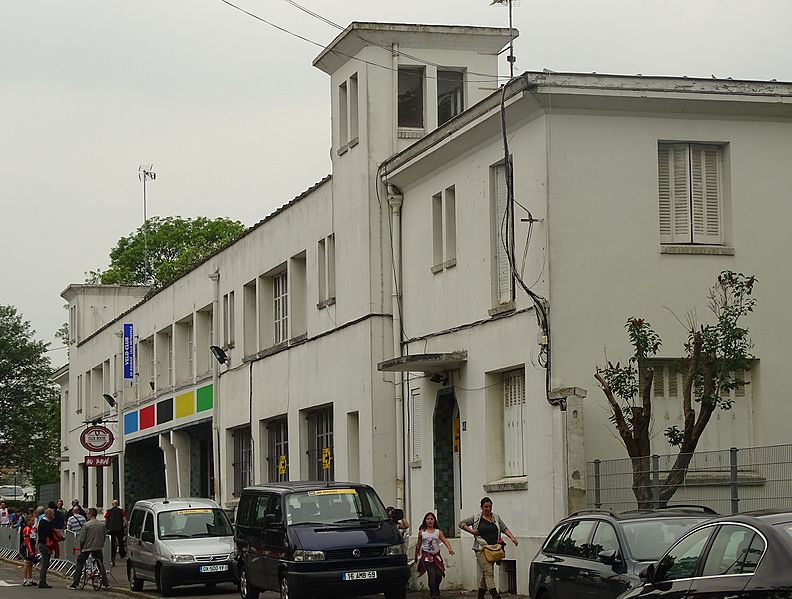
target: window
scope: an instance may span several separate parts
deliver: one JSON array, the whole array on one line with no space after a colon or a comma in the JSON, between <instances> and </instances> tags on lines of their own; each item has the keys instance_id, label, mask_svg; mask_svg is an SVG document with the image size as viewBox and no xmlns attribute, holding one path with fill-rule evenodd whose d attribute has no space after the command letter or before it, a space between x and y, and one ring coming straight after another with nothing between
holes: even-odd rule
<instances>
[{"instance_id":1,"label":"window","mask_svg":"<svg viewBox=\"0 0 792 599\"><path fill-rule=\"evenodd\" d=\"M423 416L421 392L419 388L410 389L410 449L411 461L419 463L422 458L422 430Z\"/></svg>"},{"instance_id":2,"label":"window","mask_svg":"<svg viewBox=\"0 0 792 599\"><path fill-rule=\"evenodd\" d=\"M128 532L129 536L137 538L139 537L142 530L145 512L139 509L133 511L129 523Z\"/></svg>"},{"instance_id":3,"label":"window","mask_svg":"<svg viewBox=\"0 0 792 599\"><path fill-rule=\"evenodd\" d=\"M233 348L235 344L235 310L234 291L231 291L223 296L223 312L224 320L223 324L224 328L224 342L226 348Z\"/></svg>"},{"instance_id":4,"label":"window","mask_svg":"<svg viewBox=\"0 0 792 599\"><path fill-rule=\"evenodd\" d=\"M594 520L580 520L572 524L567 534L559 545L558 553L575 557L590 558L590 548L589 539L596 523Z\"/></svg>"},{"instance_id":5,"label":"window","mask_svg":"<svg viewBox=\"0 0 792 599\"><path fill-rule=\"evenodd\" d=\"M549 537L547 542L543 549L544 553L558 553L561 547L562 540L568 529L569 525L565 523L557 528Z\"/></svg>"},{"instance_id":6,"label":"window","mask_svg":"<svg viewBox=\"0 0 792 599\"><path fill-rule=\"evenodd\" d=\"M437 69L437 104L438 126L440 126L464 110L464 74L462 71L450 70L443 70Z\"/></svg>"},{"instance_id":7,"label":"window","mask_svg":"<svg viewBox=\"0 0 792 599\"><path fill-rule=\"evenodd\" d=\"M348 123L348 96L347 83L345 80L339 87L338 99L339 121L339 146L345 146L349 140Z\"/></svg>"},{"instance_id":8,"label":"window","mask_svg":"<svg viewBox=\"0 0 792 599\"><path fill-rule=\"evenodd\" d=\"M664 556L657 567L656 582L682 579L694 576L701 554L714 527L706 527L695 532L681 541Z\"/></svg>"},{"instance_id":9,"label":"window","mask_svg":"<svg viewBox=\"0 0 792 599\"><path fill-rule=\"evenodd\" d=\"M424 128L424 67L399 67L398 74L398 126L406 128Z\"/></svg>"},{"instance_id":10,"label":"window","mask_svg":"<svg viewBox=\"0 0 792 599\"><path fill-rule=\"evenodd\" d=\"M76 413L82 413L83 409L83 375L77 375L77 392Z\"/></svg>"},{"instance_id":11,"label":"window","mask_svg":"<svg viewBox=\"0 0 792 599\"><path fill-rule=\"evenodd\" d=\"M189 380L193 377L195 372L193 363L194 361L194 327L192 322L189 322L186 327L187 345L187 376Z\"/></svg>"},{"instance_id":12,"label":"window","mask_svg":"<svg viewBox=\"0 0 792 599\"><path fill-rule=\"evenodd\" d=\"M444 268L448 268L456 264L456 222L455 199L455 186L450 186L441 193L435 194L432 199L433 260L432 272L436 273Z\"/></svg>"},{"instance_id":13,"label":"window","mask_svg":"<svg viewBox=\"0 0 792 599\"><path fill-rule=\"evenodd\" d=\"M271 420L267 423L268 451L267 461L268 465L268 478L269 482L289 481L288 464L288 420L284 417Z\"/></svg>"},{"instance_id":14,"label":"window","mask_svg":"<svg viewBox=\"0 0 792 599\"><path fill-rule=\"evenodd\" d=\"M333 303L335 299L335 252L334 233L318 241L318 249L317 268L318 276L319 302L317 306L320 309Z\"/></svg>"},{"instance_id":15,"label":"window","mask_svg":"<svg viewBox=\"0 0 792 599\"><path fill-rule=\"evenodd\" d=\"M249 356L255 354L258 349L257 314L257 281L255 279L243 285L242 309L243 307L243 339L244 355Z\"/></svg>"},{"instance_id":16,"label":"window","mask_svg":"<svg viewBox=\"0 0 792 599\"><path fill-rule=\"evenodd\" d=\"M245 487L250 486L251 482L252 464L252 453L251 449L252 445L251 432L249 427L244 427L233 430L234 454L233 468L234 478L234 484L233 495L238 496Z\"/></svg>"},{"instance_id":17,"label":"window","mask_svg":"<svg viewBox=\"0 0 792 599\"><path fill-rule=\"evenodd\" d=\"M308 417L308 435L309 447L308 451L309 473L310 480L321 480L325 481L334 480L333 428L333 421L332 406L309 412Z\"/></svg>"},{"instance_id":18,"label":"window","mask_svg":"<svg viewBox=\"0 0 792 599\"><path fill-rule=\"evenodd\" d=\"M274 333L274 342L277 344L288 340L288 283L287 272L285 271L273 277L273 311Z\"/></svg>"},{"instance_id":19,"label":"window","mask_svg":"<svg viewBox=\"0 0 792 599\"><path fill-rule=\"evenodd\" d=\"M731 525L723 525L719 529L710 547L702 572L702 576L716 576L736 574L748 574L753 573L765 547L763 539L753 530L743 526Z\"/></svg>"},{"instance_id":20,"label":"window","mask_svg":"<svg viewBox=\"0 0 792 599\"><path fill-rule=\"evenodd\" d=\"M512 271L509 256L509 252L513 246L513 229L511 225L508 203L508 196L505 163L492 168L492 237L493 259L493 286L495 305L510 304L514 298L514 291Z\"/></svg>"},{"instance_id":21,"label":"window","mask_svg":"<svg viewBox=\"0 0 792 599\"><path fill-rule=\"evenodd\" d=\"M145 518L143 529L143 532L147 533L151 533L153 538L154 532L154 527L153 514L147 511ZM85 503L88 505L88 502Z\"/></svg>"},{"instance_id":22,"label":"window","mask_svg":"<svg viewBox=\"0 0 792 599\"><path fill-rule=\"evenodd\" d=\"M525 380L524 369L520 369L509 372L503 374L503 395L504 433L505 476L520 476L525 474L523 438L523 414L525 407Z\"/></svg>"},{"instance_id":23,"label":"window","mask_svg":"<svg viewBox=\"0 0 792 599\"><path fill-rule=\"evenodd\" d=\"M73 305L69 307L69 343L75 343L77 339L78 333L78 318L77 307Z\"/></svg>"},{"instance_id":24,"label":"window","mask_svg":"<svg viewBox=\"0 0 792 599\"><path fill-rule=\"evenodd\" d=\"M349 140L350 148L354 146L358 139L359 133L358 95L358 76L356 72L350 77L348 86L349 100Z\"/></svg>"},{"instance_id":25,"label":"window","mask_svg":"<svg viewBox=\"0 0 792 599\"><path fill-rule=\"evenodd\" d=\"M660 240L664 244L706 244L717 245L722 243L722 146L709 144L658 143L658 175Z\"/></svg>"},{"instance_id":26,"label":"window","mask_svg":"<svg viewBox=\"0 0 792 599\"><path fill-rule=\"evenodd\" d=\"M609 522L600 521L591 542L591 555L592 559L598 559L601 552L606 551L615 551L617 556L620 554L620 548L618 538L614 528Z\"/></svg>"}]
</instances>

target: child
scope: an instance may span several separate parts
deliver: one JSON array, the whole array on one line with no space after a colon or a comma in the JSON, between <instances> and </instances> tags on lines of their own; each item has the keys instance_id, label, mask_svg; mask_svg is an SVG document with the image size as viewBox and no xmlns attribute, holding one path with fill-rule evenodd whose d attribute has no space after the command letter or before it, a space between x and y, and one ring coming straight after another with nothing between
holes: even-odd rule
<instances>
[{"instance_id":1,"label":"child","mask_svg":"<svg viewBox=\"0 0 792 599\"><path fill-rule=\"evenodd\" d=\"M428 581L431 598L440 597L439 587L444 574L444 563L440 553L440 542L446 546L451 556L455 553L442 531L436 528L436 517L434 513L430 512L425 515L419 530L415 556L419 576L426 572L428 577Z\"/></svg>"},{"instance_id":2,"label":"child","mask_svg":"<svg viewBox=\"0 0 792 599\"><path fill-rule=\"evenodd\" d=\"M30 514L26 519L25 524L22 528L20 548L20 552L24 560L23 571L23 586L37 586L37 584L33 579L32 573L34 564L36 560L35 541L32 537L35 518Z\"/></svg>"}]
</instances>

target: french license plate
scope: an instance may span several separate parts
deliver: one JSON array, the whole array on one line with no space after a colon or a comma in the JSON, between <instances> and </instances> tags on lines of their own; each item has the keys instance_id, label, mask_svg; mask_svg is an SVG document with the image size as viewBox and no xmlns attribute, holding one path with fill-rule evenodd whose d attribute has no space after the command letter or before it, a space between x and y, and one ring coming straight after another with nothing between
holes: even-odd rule
<instances>
[{"instance_id":1,"label":"french license plate","mask_svg":"<svg viewBox=\"0 0 792 599\"><path fill-rule=\"evenodd\" d=\"M212 565L200 566L199 572L203 573L220 572L227 571L229 566L226 564L219 564L217 565Z\"/></svg>"},{"instance_id":2,"label":"french license plate","mask_svg":"<svg viewBox=\"0 0 792 599\"><path fill-rule=\"evenodd\" d=\"M358 572L348 572L344 573L342 579L345 581L364 580L377 579L377 571L360 571Z\"/></svg>"}]
</instances>

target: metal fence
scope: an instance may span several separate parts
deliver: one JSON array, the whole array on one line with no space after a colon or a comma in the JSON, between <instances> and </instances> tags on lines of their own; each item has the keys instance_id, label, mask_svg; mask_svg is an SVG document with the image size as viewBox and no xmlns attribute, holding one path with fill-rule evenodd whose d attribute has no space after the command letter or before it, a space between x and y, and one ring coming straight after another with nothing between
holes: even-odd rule
<instances>
[{"instance_id":1,"label":"metal fence","mask_svg":"<svg viewBox=\"0 0 792 599\"><path fill-rule=\"evenodd\" d=\"M769 508L792 509L792 445L770 446L694 453L682 484L667 504L706 504L722 514ZM632 461L628 459L598 460L587 463L587 502L589 507L623 511L637 508L637 502L634 495ZM673 469L677 454L651 455L647 493L654 505L659 505L661 488L667 476Z\"/></svg>"}]
</instances>

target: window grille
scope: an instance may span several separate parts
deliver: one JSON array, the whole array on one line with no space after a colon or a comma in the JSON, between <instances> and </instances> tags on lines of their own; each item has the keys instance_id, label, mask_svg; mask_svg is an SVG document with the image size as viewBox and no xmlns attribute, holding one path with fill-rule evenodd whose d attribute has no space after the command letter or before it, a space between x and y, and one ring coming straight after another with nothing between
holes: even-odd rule
<instances>
[{"instance_id":1,"label":"window grille","mask_svg":"<svg viewBox=\"0 0 792 599\"><path fill-rule=\"evenodd\" d=\"M330 407L309 412L308 417L308 435L310 447L308 451L309 469L309 478L313 480L320 480L325 481L334 480L333 426L333 419L332 408Z\"/></svg>"},{"instance_id":2,"label":"window grille","mask_svg":"<svg viewBox=\"0 0 792 599\"><path fill-rule=\"evenodd\" d=\"M525 475L523 433L523 421L525 401L525 380L524 369L503 373L503 399L505 458L505 476L518 476Z\"/></svg>"},{"instance_id":3,"label":"window grille","mask_svg":"<svg viewBox=\"0 0 792 599\"><path fill-rule=\"evenodd\" d=\"M244 488L251 484L252 459L252 442L250 428L238 428L233 431L234 451L234 459L233 466L234 482L233 495L238 496Z\"/></svg>"},{"instance_id":4,"label":"window grille","mask_svg":"<svg viewBox=\"0 0 792 599\"><path fill-rule=\"evenodd\" d=\"M288 285L287 272L285 271L273 277L273 304L275 340L275 344L288 340Z\"/></svg>"},{"instance_id":5,"label":"window grille","mask_svg":"<svg viewBox=\"0 0 792 599\"><path fill-rule=\"evenodd\" d=\"M270 421L267 425L268 445L268 477L270 482L289 481L288 468L288 422L286 418L279 418Z\"/></svg>"}]
</instances>

